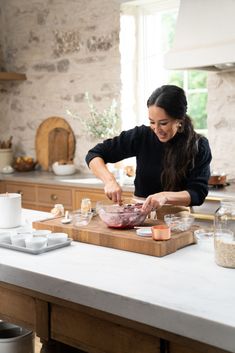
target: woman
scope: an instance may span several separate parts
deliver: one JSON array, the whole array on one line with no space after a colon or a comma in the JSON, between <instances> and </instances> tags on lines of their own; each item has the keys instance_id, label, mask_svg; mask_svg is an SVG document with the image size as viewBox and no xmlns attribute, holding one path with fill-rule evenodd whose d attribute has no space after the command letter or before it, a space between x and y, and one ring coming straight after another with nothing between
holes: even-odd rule
<instances>
[{"instance_id":1,"label":"woman","mask_svg":"<svg viewBox=\"0 0 235 353\"><path fill-rule=\"evenodd\" d=\"M86 161L92 172L105 183L104 190L107 197L115 202L120 202L122 197L122 189L111 172L106 168L106 163L113 163L131 157L136 156L135 197L146 199L142 207L144 211L149 212L154 209L158 209L165 205L175 205L188 206L201 205L208 193L208 181L210 174L211 151L207 139L194 131L191 119L186 113L187 109L187 101L183 89L173 85L163 85L152 93L147 102L150 127L143 125L127 131L123 131L120 135L97 145L89 151L86 157Z\"/></svg>"}]
</instances>

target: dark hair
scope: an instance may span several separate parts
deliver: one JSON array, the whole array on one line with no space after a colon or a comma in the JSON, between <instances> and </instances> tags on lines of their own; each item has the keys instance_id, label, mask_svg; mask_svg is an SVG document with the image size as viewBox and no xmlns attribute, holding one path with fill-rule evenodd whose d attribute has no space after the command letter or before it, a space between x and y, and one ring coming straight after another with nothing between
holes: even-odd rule
<instances>
[{"instance_id":1,"label":"dark hair","mask_svg":"<svg viewBox=\"0 0 235 353\"><path fill-rule=\"evenodd\" d=\"M197 141L200 136L194 130L191 118L186 114L187 110L187 100L183 89L174 85L164 85L153 91L153 92L147 101L147 107L154 105L163 109L173 119L181 120L181 127L175 136L165 144L165 148L163 166L161 177L162 184L165 190L177 191L182 190L189 171L194 165L195 159L197 152Z\"/></svg>"}]
</instances>

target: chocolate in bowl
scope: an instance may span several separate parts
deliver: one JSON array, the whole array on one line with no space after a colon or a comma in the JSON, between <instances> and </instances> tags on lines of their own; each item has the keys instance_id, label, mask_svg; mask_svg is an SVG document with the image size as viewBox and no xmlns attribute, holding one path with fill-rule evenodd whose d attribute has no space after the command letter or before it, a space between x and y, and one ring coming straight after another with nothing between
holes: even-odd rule
<instances>
[{"instance_id":1,"label":"chocolate in bowl","mask_svg":"<svg viewBox=\"0 0 235 353\"><path fill-rule=\"evenodd\" d=\"M134 227L143 223L147 216L147 213L145 213L141 210L142 204L131 204L117 205L103 204L99 205L99 209L98 212L99 216L104 223L110 228L121 229L130 229Z\"/></svg>"}]
</instances>

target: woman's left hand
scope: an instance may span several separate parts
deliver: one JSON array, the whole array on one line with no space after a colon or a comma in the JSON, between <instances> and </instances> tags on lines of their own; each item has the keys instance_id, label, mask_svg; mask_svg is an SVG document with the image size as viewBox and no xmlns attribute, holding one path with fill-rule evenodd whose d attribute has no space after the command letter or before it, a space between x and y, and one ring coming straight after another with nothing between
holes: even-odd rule
<instances>
[{"instance_id":1,"label":"woman's left hand","mask_svg":"<svg viewBox=\"0 0 235 353\"><path fill-rule=\"evenodd\" d=\"M158 193L148 196L143 204L142 209L145 212L149 213L154 210L161 208L163 205L167 203L167 197L162 193Z\"/></svg>"}]
</instances>

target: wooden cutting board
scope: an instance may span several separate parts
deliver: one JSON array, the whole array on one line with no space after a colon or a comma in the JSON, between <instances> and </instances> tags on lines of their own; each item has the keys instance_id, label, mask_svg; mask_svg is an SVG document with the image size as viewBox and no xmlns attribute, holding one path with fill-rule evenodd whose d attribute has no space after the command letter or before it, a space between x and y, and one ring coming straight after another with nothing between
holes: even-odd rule
<instances>
[{"instance_id":1,"label":"wooden cutting board","mask_svg":"<svg viewBox=\"0 0 235 353\"><path fill-rule=\"evenodd\" d=\"M50 117L41 123L37 130L35 144L37 162L40 164L43 170L48 170L49 168L54 162L62 160L68 161L73 160L75 151L75 137L73 131L68 123L65 119L58 117Z\"/></svg>"},{"instance_id":2,"label":"wooden cutting board","mask_svg":"<svg viewBox=\"0 0 235 353\"><path fill-rule=\"evenodd\" d=\"M49 229L55 232L66 232L73 240L96 245L107 247L154 256L161 257L174 252L188 245L196 243L193 234L194 230L198 228L197 226L193 226L190 230L178 233L173 233L171 239L166 241L156 241L149 237L143 237L136 235L136 229L126 230L119 230L108 228L97 216L92 219L89 225L77 228L70 224L65 225L61 223L61 218L47 220L35 222L33 224L34 229ZM160 223L156 221L151 223L147 221L144 225L148 226Z\"/></svg>"}]
</instances>

